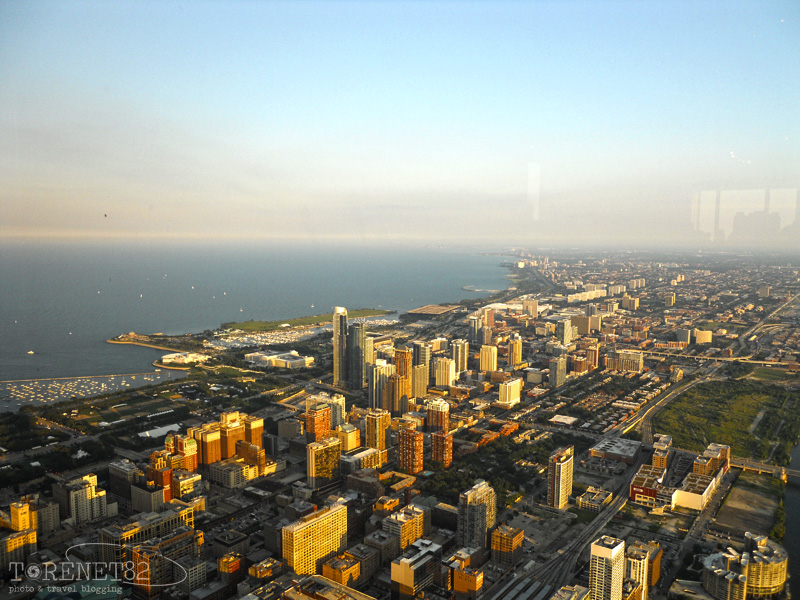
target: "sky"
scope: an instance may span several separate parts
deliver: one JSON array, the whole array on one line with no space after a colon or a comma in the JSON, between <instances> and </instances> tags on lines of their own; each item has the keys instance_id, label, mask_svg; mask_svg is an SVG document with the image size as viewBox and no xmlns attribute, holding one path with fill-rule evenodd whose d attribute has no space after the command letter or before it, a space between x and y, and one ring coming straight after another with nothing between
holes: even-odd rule
<instances>
[{"instance_id":1,"label":"sky","mask_svg":"<svg viewBox=\"0 0 800 600\"><path fill-rule=\"evenodd\" d=\"M49 2L8 0L0 4L0 238L39 241L47 239L337 239L375 243L394 240L503 244L664 244L700 246L727 243L800 246L800 223L795 223L800 173L800 2L561 1L499 2L296 1L292 2Z\"/></svg>"}]
</instances>

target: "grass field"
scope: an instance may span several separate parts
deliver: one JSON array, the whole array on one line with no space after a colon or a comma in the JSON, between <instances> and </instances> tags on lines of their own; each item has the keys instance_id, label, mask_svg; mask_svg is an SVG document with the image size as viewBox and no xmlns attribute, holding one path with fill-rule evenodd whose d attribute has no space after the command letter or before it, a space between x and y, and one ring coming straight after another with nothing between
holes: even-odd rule
<instances>
[{"instance_id":1,"label":"grass field","mask_svg":"<svg viewBox=\"0 0 800 600\"><path fill-rule=\"evenodd\" d=\"M229 323L223 324L223 327L248 331L269 331L278 329L287 324L291 327L307 326L332 322L333 314L324 314L279 321L252 321ZM359 309L357 310L348 311L348 318L360 318L387 315L392 311L373 309Z\"/></svg>"},{"instance_id":2,"label":"grass field","mask_svg":"<svg viewBox=\"0 0 800 600\"><path fill-rule=\"evenodd\" d=\"M753 421L769 398L767 395L750 393L740 394L736 393L725 395L707 385L700 385L680 396L656 416L653 430L671 435L676 446L688 450L701 451L712 441L730 445L734 453L741 456L750 456L751 443L748 431Z\"/></svg>"},{"instance_id":3,"label":"grass field","mask_svg":"<svg viewBox=\"0 0 800 600\"><path fill-rule=\"evenodd\" d=\"M755 381L710 382L699 385L678 397L656 416L653 426L655 431L671 435L676 447L700 452L712 442L730 445L735 456L765 458L764 454L771 447L777 425L782 419L787 421L783 427L791 439L793 426L793 414L785 410L789 393ZM763 409L766 413L753 434L749 433L755 419Z\"/></svg>"},{"instance_id":4,"label":"grass field","mask_svg":"<svg viewBox=\"0 0 800 600\"><path fill-rule=\"evenodd\" d=\"M577 518L570 522L570 526L592 522L598 515L600 513L574 507L568 509L568 511L577 515Z\"/></svg>"},{"instance_id":5,"label":"grass field","mask_svg":"<svg viewBox=\"0 0 800 600\"><path fill-rule=\"evenodd\" d=\"M753 378L765 381L784 381L798 376L783 369L764 367L755 369L751 376Z\"/></svg>"},{"instance_id":6,"label":"grass field","mask_svg":"<svg viewBox=\"0 0 800 600\"><path fill-rule=\"evenodd\" d=\"M730 333L737 333L747 328L742 325L738 324L723 322L712 321L708 321L698 325L698 328L705 330L710 330L715 331L721 328L726 330Z\"/></svg>"}]
</instances>

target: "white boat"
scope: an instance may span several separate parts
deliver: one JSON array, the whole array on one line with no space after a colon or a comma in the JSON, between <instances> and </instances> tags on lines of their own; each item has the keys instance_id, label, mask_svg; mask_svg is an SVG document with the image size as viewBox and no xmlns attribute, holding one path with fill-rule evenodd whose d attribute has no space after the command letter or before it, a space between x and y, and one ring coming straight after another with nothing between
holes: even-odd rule
<instances>
[{"instance_id":1,"label":"white boat","mask_svg":"<svg viewBox=\"0 0 800 600\"><path fill-rule=\"evenodd\" d=\"M31 355L34 354L34 351L31 350L31 351L26 352Z\"/></svg>"}]
</instances>

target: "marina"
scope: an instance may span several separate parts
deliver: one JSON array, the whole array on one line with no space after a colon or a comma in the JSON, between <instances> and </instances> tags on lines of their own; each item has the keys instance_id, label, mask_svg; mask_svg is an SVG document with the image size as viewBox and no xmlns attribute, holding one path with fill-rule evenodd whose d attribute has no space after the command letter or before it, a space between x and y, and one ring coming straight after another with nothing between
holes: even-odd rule
<instances>
[{"instance_id":1,"label":"marina","mask_svg":"<svg viewBox=\"0 0 800 600\"><path fill-rule=\"evenodd\" d=\"M142 373L46 379L13 380L0 382L0 411L14 411L23 406L39 406L77 398L88 398L121 390L151 385L183 377L185 373L167 370Z\"/></svg>"}]
</instances>

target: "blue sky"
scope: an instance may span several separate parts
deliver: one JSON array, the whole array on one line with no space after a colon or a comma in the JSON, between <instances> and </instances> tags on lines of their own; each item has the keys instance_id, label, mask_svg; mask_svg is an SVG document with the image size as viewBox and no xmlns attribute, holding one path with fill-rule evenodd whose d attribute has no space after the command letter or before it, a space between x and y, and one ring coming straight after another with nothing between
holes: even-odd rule
<instances>
[{"instance_id":1,"label":"blue sky","mask_svg":"<svg viewBox=\"0 0 800 600\"><path fill-rule=\"evenodd\" d=\"M691 198L710 190L776 190L773 202L793 203L800 181L800 4L791 2L37 2L0 3L0 235L32 237L234 237L379 239L474 239L487 242L590 241L626 231L651 242L655 234L689 236ZM541 176L529 182L532 164Z\"/></svg>"}]
</instances>

